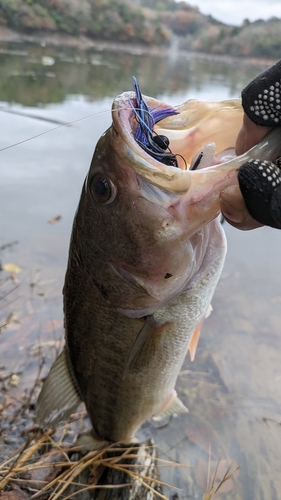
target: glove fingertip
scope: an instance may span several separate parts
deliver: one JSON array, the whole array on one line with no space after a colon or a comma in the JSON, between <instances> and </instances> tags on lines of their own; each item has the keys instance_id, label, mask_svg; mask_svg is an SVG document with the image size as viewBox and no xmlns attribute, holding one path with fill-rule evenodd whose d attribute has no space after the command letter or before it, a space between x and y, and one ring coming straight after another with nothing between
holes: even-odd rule
<instances>
[{"instance_id":1,"label":"glove fingertip","mask_svg":"<svg viewBox=\"0 0 281 500\"><path fill-rule=\"evenodd\" d=\"M254 78L245 88L242 92L242 104L245 112L250 119L257 125L271 127L280 127L281 125L281 60Z\"/></svg>"},{"instance_id":2,"label":"glove fingertip","mask_svg":"<svg viewBox=\"0 0 281 500\"><path fill-rule=\"evenodd\" d=\"M251 160L240 167L238 174L238 178L239 186L247 208L251 216L261 224L276 228L281 228L281 173L278 167L274 164L268 161Z\"/></svg>"}]
</instances>

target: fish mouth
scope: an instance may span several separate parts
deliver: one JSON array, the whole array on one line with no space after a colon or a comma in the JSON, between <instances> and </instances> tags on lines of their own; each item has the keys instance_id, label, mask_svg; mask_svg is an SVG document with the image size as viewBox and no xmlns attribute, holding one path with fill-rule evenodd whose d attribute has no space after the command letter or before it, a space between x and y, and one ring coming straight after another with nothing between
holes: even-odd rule
<instances>
[{"instance_id":1,"label":"fish mouth","mask_svg":"<svg viewBox=\"0 0 281 500\"><path fill-rule=\"evenodd\" d=\"M223 100L218 102L208 101L189 100L175 108L154 98L140 95L144 103L152 114L157 112L159 116L166 116L153 125L152 135L168 138L169 149L168 153L176 160L167 164L165 155L154 155L136 139L138 129L140 122L138 111L140 107L140 99L137 93L132 91L121 94L113 102L112 111L113 127L122 141L118 141L116 151L117 155L131 167L139 175L153 185L172 193L180 195L188 192L192 200L197 199L198 186L205 186L204 194L216 184L222 189L237 181L237 172L242 165L248 161L256 159L274 161L280 154L280 130L273 130L262 141L240 156L235 156L235 145L237 137L242 125L243 115L243 110L240 99Z\"/></svg>"}]
</instances>

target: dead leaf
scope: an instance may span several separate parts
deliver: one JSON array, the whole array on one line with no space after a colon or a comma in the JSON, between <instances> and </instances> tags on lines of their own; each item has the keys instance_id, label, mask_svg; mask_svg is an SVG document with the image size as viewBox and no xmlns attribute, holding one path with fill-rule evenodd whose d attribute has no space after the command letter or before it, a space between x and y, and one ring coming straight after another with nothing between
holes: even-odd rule
<instances>
[{"instance_id":1,"label":"dead leaf","mask_svg":"<svg viewBox=\"0 0 281 500\"><path fill-rule=\"evenodd\" d=\"M20 489L18 490L7 491L1 492L1 500L27 500L25 499L31 498L31 494L28 494L27 492Z\"/></svg>"},{"instance_id":2,"label":"dead leaf","mask_svg":"<svg viewBox=\"0 0 281 500\"><path fill-rule=\"evenodd\" d=\"M3 265L3 269L8 272L9 272L14 275L19 273L23 270L20 267L15 264L11 263L8 263Z\"/></svg>"},{"instance_id":3,"label":"dead leaf","mask_svg":"<svg viewBox=\"0 0 281 500\"><path fill-rule=\"evenodd\" d=\"M210 446L211 444L211 453L215 455L219 452L219 448L221 445L219 441L218 442L218 437L215 431L212 426L207 424L204 422L200 423L198 420L196 424L191 422L189 426L185 426L184 430L188 440L192 442L196 445L202 450L209 454Z\"/></svg>"},{"instance_id":4,"label":"dead leaf","mask_svg":"<svg viewBox=\"0 0 281 500\"><path fill-rule=\"evenodd\" d=\"M28 480L28 487L40 490L46 483L50 482L62 471L62 467L56 465L56 463L65 461L65 455L62 451L58 450L52 450L44 454L38 461L34 463L34 468L26 472L19 474L19 478L23 479L22 485L24 486L25 483L24 480Z\"/></svg>"},{"instance_id":5,"label":"dead leaf","mask_svg":"<svg viewBox=\"0 0 281 500\"><path fill-rule=\"evenodd\" d=\"M20 381L20 377L16 374L12 374L10 378L9 382L12 387L17 387Z\"/></svg>"},{"instance_id":6,"label":"dead leaf","mask_svg":"<svg viewBox=\"0 0 281 500\"><path fill-rule=\"evenodd\" d=\"M54 224L60 221L62 217L59 215L55 217L50 219L48 222L50 224Z\"/></svg>"}]
</instances>

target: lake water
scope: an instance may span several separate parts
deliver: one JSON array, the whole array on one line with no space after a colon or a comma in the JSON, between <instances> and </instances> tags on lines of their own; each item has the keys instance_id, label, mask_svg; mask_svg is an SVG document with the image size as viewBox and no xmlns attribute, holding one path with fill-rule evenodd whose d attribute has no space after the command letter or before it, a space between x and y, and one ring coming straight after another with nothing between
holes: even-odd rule
<instances>
[{"instance_id":1,"label":"lake water","mask_svg":"<svg viewBox=\"0 0 281 500\"><path fill-rule=\"evenodd\" d=\"M0 85L0 193L0 229L1 265L16 264L22 271L11 279L10 272L3 270L0 274L2 295L0 324L8 323L1 334L0 371L2 388L9 388L18 396L33 384L37 368L35 352L39 342L46 358L45 374L51 361L63 335L62 290L72 223L83 181L88 169L97 139L111 123L110 109L113 98L121 92L132 89L132 75L137 76L142 92L176 105L190 98L221 100L240 96L241 89L264 67L237 61L232 63L166 53L166 58L115 53L81 52L70 49L1 44L0 49L1 80ZM225 225L229 248L225 267L213 301L213 312L204 325L195 361L186 360L178 381L178 393L190 410L189 414L172 419L166 427L158 429L149 423L144 425L141 435L146 438L153 435L161 457L190 464L190 468L169 468L162 472L163 479L173 485L182 488L181 499L202 499L205 489L208 460L213 472L220 457L221 463L218 473L221 479L229 465L241 467L218 493L216 498L255 500L279 500L281 488L281 423L280 413L281 393L281 307L281 233L265 227L251 232L240 232ZM10 378L15 373L20 379Z\"/></svg>"}]
</instances>

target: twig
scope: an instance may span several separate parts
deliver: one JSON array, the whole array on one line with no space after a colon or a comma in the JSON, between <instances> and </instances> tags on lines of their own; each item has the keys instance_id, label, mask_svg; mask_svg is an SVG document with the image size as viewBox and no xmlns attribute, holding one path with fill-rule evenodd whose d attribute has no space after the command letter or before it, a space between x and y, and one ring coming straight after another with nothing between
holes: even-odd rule
<instances>
[{"instance_id":1,"label":"twig","mask_svg":"<svg viewBox=\"0 0 281 500\"><path fill-rule=\"evenodd\" d=\"M22 454L22 458L17 461L17 468L20 467L26 463L40 447L46 438L52 431L47 431L39 440L33 445L24 452ZM13 464L10 469L10 470L0 483L0 491L8 484L12 477L17 473L13 471L13 468L15 464Z\"/></svg>"}]
</instances>

